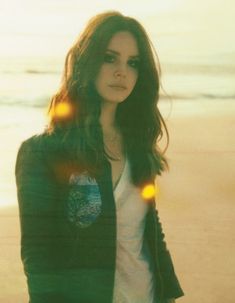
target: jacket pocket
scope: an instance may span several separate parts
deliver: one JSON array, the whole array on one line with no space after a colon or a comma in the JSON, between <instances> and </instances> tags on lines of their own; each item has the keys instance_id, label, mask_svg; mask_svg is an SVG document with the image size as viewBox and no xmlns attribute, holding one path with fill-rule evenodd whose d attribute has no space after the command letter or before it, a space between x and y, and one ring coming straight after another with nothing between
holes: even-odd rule
<instances>
[{"instance_id":1,"label":"jacket pocket","mask_svg":"<svg viewBox=\"0 0 235 303\"><path fill-rule=\"evenodd\" d=\"M69 222L76 226L80 228L86 228L95 222L101 213L102 204L100 192L99 187L95 179L91 177L85 172L81 174L72 174L69 179L69 188L67 202L67 208L66 210L67 214L67 218Z\"/></svg>"}]
</instances>

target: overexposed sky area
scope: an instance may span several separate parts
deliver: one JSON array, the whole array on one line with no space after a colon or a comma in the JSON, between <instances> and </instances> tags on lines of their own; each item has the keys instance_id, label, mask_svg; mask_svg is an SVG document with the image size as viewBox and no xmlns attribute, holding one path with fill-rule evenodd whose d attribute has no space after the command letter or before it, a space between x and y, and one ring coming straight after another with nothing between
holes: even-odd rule
<instances>
[{"instance_id":1,"label":"overexposed sky area","mask_svg":"<svg viewBox=\"0 0 235 303\"><path fill-rule=\"evenodd\" d=\"M201 50L203 50L203 44L205 50L219 52L221 46L223 50L227 48L229 52L235 51L234 34L235 4L235 0L147 0L143 1L139 0L85 0L0 0L0 36L1 40L0 55L1 56L64 56L70 46L74 41L90 17L100 12L107 10L118 10L123 13L137 18L144 25L154 41L161 41L161 48L172 49L172 42L175 46L175 51L182 52L183 43L186 34L191 50L199 45Z\"/></svg>"}]
</instances>

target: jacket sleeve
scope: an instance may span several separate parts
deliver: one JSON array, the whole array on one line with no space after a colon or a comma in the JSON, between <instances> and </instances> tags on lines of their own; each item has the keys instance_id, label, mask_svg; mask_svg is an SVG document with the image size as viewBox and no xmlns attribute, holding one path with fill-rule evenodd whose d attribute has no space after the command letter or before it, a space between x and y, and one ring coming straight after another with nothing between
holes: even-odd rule
<instances>
[{"instance_id":1,"label":"jacket sleeve","mask_svg":"<svg viewBox=\"0 0 235 303\"><path fill-rule=\"evenodd\" d=\"M155 223L157 227L157 238L158 262L163 284L163 296L166 298L176 298L180 297L184 295L184 293L180 285L177 277L175 273L173 264L171 256L166 244L165 240L165 236L162 229L162 225L159 219L158 211L155 208Z\"/></svg>"},{"instance_id":2,"label":"jacket sleeve","mask_svg":"<svg viewBox=\"0 0 235 303\"><path fill-rule=\"evenodd\" d=\"M56 251L57 233L56 235L57 215L55 210L56 196L56 184L53 179L44 159L42 149L30 139L22 143L18 152L15 169L18 201L20 218L21 238L21 257L27 278L29 293L42 293L55 294L55 288L58 287L58 279L60 278L53 269L53 262L58 254Z\"/></svg>"},{"instance_id":3,"label":"jacket sleeve","mask_svg":"<svg viewBox=\"0 0 235 303\"><path fill-rule=\"evenodd\" d=\"M61 186L57 179L54 171L48 161L48 148L45 149L41 139L33 137L23 142L19 149L16 161L15 170L19 211L21 234L21 256L27 281L30 302L46 303L57 302L70 302L63 297L63 289L67 282L65 271L72 247L69 230L64 222L64 218L61 207L63 199Z\"/></svg>"},{"instance_id":4,"label":"jacket sleeve","mask_svg":"<svg viewBox=\"0 0 235 303\"><path fill-rule=\"evenodd\" d=\"M22 260L26 271L32 272L41 270L46 265L48 249L51 246L50 243L53 239L53 223L55 223L55 214L53 211L55 196L55 186L49 176L45 162L42 159L42 152L39 147L33 145L31 141L26 141L21 146L17 155L16 168L16 179L21 231L21 246Z\"/></svg>"}]
</instances>

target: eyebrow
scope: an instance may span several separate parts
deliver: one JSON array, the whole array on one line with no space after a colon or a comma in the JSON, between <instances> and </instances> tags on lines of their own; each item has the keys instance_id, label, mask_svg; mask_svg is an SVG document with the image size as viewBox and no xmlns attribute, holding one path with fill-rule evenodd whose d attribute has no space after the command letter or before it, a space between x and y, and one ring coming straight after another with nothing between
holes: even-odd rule
<instances>
[{"instance_id":1,"label":"eyebrow","mask_svg":"<svg viewBox=\"0 0 235 303\"><path fill-rule=\"evenodd\" d=\"M107 51L117 55L120 56L120 53L117 51L109 49L107 49ZM130 56L130 58L137 59L139 59L139 55L133 55L135 56Z\"/></svg>"}]
</instances>

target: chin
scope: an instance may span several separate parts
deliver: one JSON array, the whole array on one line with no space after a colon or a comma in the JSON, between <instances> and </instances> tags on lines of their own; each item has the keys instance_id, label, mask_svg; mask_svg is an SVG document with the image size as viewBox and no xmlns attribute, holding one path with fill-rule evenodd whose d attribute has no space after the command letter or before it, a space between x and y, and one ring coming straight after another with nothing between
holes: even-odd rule
<instances>
[{"instance_id":1,"label":"chin","mask_svg":"<svg viewBox=\"0 0 235 303\"><path fill-rule=\"evenodd\" d=\"M114 104L118 104L124 102L127 98L128 97L119 98L121 97L117 98L112 98L114 97L110 98L103 98L104 102L113 103Z\"/></svg>"},{"instance_id":2,"label":"chin","mask_svg":"<svg viewBox=\"0 0 235 303\"><path fill-rule=\"evenodd\" d=\"M118 99L117 101L117 98L114 102L113 100L113 103L118 103L116 104L122 103L128 98L124 98L122 99Z\"/></svg>"}]
</instances>

